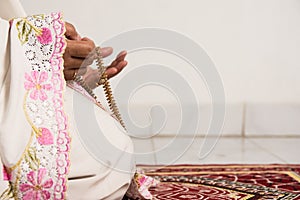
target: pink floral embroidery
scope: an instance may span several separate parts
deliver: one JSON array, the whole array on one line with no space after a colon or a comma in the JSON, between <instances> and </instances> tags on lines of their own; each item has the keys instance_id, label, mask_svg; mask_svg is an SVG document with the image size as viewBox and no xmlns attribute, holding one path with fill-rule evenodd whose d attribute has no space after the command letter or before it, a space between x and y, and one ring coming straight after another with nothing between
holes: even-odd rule
<instances>
[{"instance_id":1,"label":"pink floral embroidery","mask_svg":"<svg viewBox=\"0 0 300 200\"><path fill-rule=\"evenodd\" d=\"M43 178L47 172L48 171L44 168L40 168L37 172L37 177L35 171L32 171L27 174L27 177L28 181L32 184L25 184L25 183L20 185L20 191L24 194L23 197L24 200L46 200L50 199L50 192L45 189L47 189L51 188L53 185L53 180L51 179L49 179L43 182Z\"/></svg>"},{"instance_id":2,"label":"pink floral embroidery","mask_svg":"<svg viewBox=\"0 0 300 200\"><path fill-rule=\"evenodd\" d=\"M141 196L146 199L152 199L152 196L148 189L155 186L160 182L151 177L147 176L143 174L138 174L136 178L136 182L137 181L139 185L138 190Z\"/></svg>"},{"instance_id":3,"label":"pink floral embroidery","mask_svg":"<svg viewBox=\"0 0 300 200\"><path fill-rule=\"evenodd\" d=\"M52 133L48 130L50 129L44 128L40 128L39 133L40 134L37 138L39 143L43 145L48 145L53 144L53 139L54 141Z\"/></svg>"},{"instance_id":4,"label":"pink floral embroidery","mask_svg":"<svg viewBox=\"0 0 300 200\"><path fill-rule=\"evenodd\" d=\"M48 97L44 90L49 90L52 88L50 84L41 84L44 82L48 79L48 75L47 73L43 71L43 72L32 71L31 74L31 76L26 73L25 74L25 79L28 81L24 83L24 86L26 90L31 90L30 97L35 100L39 99L38 98L43 101L45 101Z\"/></svg>"},{"instance_id":5,"label":"pink floral embroidery","mask_svg":"<svg viewBox=\"0 0 300 200\"><path fill-rule=\"evenodd\" d=\"M141 173L136 172L134 176L134 180L131 183L128 190L127 189L126 196L130 199L145 199L150 200L154 198L148 189L151 187L153 187L157 186L158 183L159 185L159 181L151 177L145 175Z\"/></svg>"},{"instance_id":6,"label":"pink floral embroidery","mask_svg":"<svg viewBox=\"0 0 300 200\"><path fill-rule=\"evenodd\" d=\"M57 154L57 159L56 161L58 173L57 171L58 176L57 179L60 180L56 182L55 186L56 193L54 193L54 199L66 199L65 193L67 189L66 185L67 183L67 175L69 170L70 162L70 158L68 153L70 150L70 141L71 141L69 133L67 130L68 124L66 115L64 111L63 100L62 96L64 92L64 79L62 75L63 67L63 53L66 46L65 36L64 38L65 28L64 23L61 18L62 17L60 13L56 14L54 13L52 14L53 22L53 28L56 35L55 42L55 48L50 61L52 68L53 73L52 77L52 81L55 85L54 89L54 97L53 102L54 102L63 106L55 107L57 115L56 116L56 120L58 124L64 124L64 126L60 126L58 131L56 140ZM66 143L64 142L59 145L58 141L62 137ZM63 158L63 162L58 161ZM58 115L59 112L62 115Z\"/></svg>"},{"instance_id":7,"label":"pink floral embroidery","mask_svg":"<svg viewBox=\"0 0 300 200\"><path fill-rule=\"evenodd\" d=\"M38 41L42 44L48 44L52 42L52 37L51 30L45 27L43 27L41 31L41 34L37 35L37 37Z\"/></svg>"},{"instance_id":8,"label":"pink floral embroidery","mask_svg":"<svg viewBox=\"0 0 300 200\"><path fill-rule=\"evenodd\" d=\"M3 164L3 172L2 170L3 174L3 180L6 181L10 181L11 179L11 175L7 170L5 166Z\"/></svg>"}]
</instances>

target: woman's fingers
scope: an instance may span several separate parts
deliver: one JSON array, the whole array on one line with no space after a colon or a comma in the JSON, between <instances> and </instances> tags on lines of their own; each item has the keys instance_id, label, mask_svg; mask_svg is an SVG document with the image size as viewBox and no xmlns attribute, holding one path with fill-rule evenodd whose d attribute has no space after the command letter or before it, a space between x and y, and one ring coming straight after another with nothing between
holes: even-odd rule
<instances>
[{"instance_id":1,"label":"woman's fingers","mask_svg":"<svg viewBox=\"0 0 300 200\"><path fill-rule=\"evenodd\" d=\"M125 51L123 51L119 53L116 58L106 70L106 72L108 76L108 78L111 78L115 76L120 73L127 64L127 61L125 61L125 56L126 58L127 52Z\"/></svg>"},{"instance_id":2,"label":"woman's fingers","mask_svg":"<svg viewBox=\"0 0 300 200\"><path fill-rule=\"evenodd\" d=\"M101 54L103 58L110 56L113 52L113 48L109 47L105 47L101 48Z\"/></svg>"},{"instance_id":3,"label":"woman's fingers","mask_svg":"<svg viewBox=\"0 0 300 200\"><path fill-rule=\"evenodd\" d=\"M92 64L93 60L89 59L84 59L72 57L65 55L64 54L65 65L64 63L64 68L67 69L73 69L86 68L87 66Z\"/></svg>"},{"instance_id":4,"label":"woman's fingers","mask_svg":"<svg viewBox=\"0 0 300 200\"><path fill-rule=\"evenodd\" d=\"M124 60L127 54L127 52L126 51L122 51L117 55L116 59L117 61L121 61Z\"/></svg>"},{"instance_id":5,"label":"woman's fingers","mask_svg":"<svg viewBox=\"0 0 300 200\"><path fill-rule=\"evenodd\" d=\"M93 63L93 57L88 55L95 49L95 45L93 41L87 38L85 38L79 41L77 40L67 40L67 46L65 50L65 52L63 56L64 60L64 67L65 79L68 80L72 80L73 76L71 72L75 70L82 69L78 71L82 72L81 73L85 71L87 66Z\"/></svg>"},{"instance_id":6,"label":"woman's fingers","mask_svg":"<svg viewBox=\"0 0 300 200\"><path fill-rule=\"evenodd\" d=\"M75 40L67 40L67 49L66 49L70 55L70 56L80 58L85 58L95 49L95 45L93 41L87 38L83 39L79 41Z\"/></svg>"},{"instance_id":7,"label":"woman's fingers","mask_svg":"<svg viewBox=\"0 0 300 200\"><path fill-rule=\"evenodd\" d=\"M121 72L126 66L127 65L127 61L121 61L119 62L115 65L115 66L107 68L106 72L108 76L108 78L111 78L115 76Z\"/></svg>"},{"instance_id":8,"label":"woman's fingers","mask_svg":"<svg viewBox=\"0 0 300 200\"><path fill-rule=\"evenodd\" d=\"M66 80L70 80L74 79L74 75L76 70L78 75L85 75L86 71L86 67L92 64L95 58L95 54L91 53L95 51L95 43L90 39L85 37L78 40L74 39L79 36L74 27L70 24L68 24L66 36L71 39L67 39L67 46L64 55L63 54L64 60L64 67L65 67L64 71ZM121 51L111 65L107 68L106 72L108 75L108 79L116 75L123 70L123 68L128 64L125 60L127 53L126 51ZM104 58L112 54L113 50L111 47L105 47L101 49L102 58ZM93 73L88 75L87 80L92 83L94 83L96 78Z\"/></svg>"},{"instance_id":9,"label":"woman's fingers","mask_svg":"<svg viewBox=\"0 0 300 200\"><path fill-rule=\"evenodd\" d=\"M66 69L65 67L64 72L64 76L66 80L74 80L75 76L78 75L82 75L86 73L87 68L73 69Z\"/></svg>"},{"instance_id":10,"label":"woman's fingers","mask_svg":"<svg viewBox=\"0 0 300 200\"><path fill-rule=\"evenodd\" d=\"M110 66L108 66L108 68L113 67L114 67L119 63L117 62L124 61L127 54L127 52L125 51L123 51L119 53L114 61L112 62Z\"/></svg>"},{"instance_id":11,"label":"woman's fingers","mask_svg":"<svg viewBox=\"0 0 300 200\"><path fill-rule=\"evenodd\" d=\"M74 40L80 40L81 38L79 34L77 32L74 26L71 24L67 22L65 22L65 26L66 30L65 35L67 39Z\"/></svg>"}]
</instances>

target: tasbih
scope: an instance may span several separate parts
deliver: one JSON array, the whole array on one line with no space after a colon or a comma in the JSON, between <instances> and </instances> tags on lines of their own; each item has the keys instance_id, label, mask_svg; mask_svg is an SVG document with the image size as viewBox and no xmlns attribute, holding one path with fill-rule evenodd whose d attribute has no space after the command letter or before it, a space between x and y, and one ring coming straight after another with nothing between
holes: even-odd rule
<instances>
[{"instance_id":1,"label":"tasbih","mask_svg":"<svg viewBox=\"0 0 300 200\"><path fill-rule=\"evenodd\" d=\"M95 50L96 57L95 58L98 72L100 76L100 79L97 85L102 85L105 95L107 101L110 109L112 113L117 119L124 129L126 130L126 128L121 116L117 105L113 95L107 73L106 72L106 67L104 67L103 63L103 59L100 47L96 47ZM93 91L85 82L81 76L76 75L74 81L79 84L82 88L86 90L91 97L93 97L98 103L97 97Z\"/></svg>"}]
</instances>

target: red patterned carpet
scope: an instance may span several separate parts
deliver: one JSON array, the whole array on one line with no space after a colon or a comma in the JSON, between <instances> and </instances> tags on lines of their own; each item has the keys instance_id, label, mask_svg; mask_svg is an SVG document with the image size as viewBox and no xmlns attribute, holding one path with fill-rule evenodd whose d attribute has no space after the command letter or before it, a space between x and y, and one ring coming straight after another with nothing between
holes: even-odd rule
<instances>
[{"instance_id":1,"label":"red patterned carpet","mask_svg":"<svg viewBox=\"0 0 300 200\"><path fill-rule=\"evenodd\" d=\"M300 199L300 165L174 165L172 166L140 166L148 176L152 176L161 181L161 182L157 187L149 189L156 199L163 200L203 199L208 200L227 200L231 199L235 200L240 199L244 200L265 199L278 199L282 200L291 199Z\"/></svg>"}]
</instances>

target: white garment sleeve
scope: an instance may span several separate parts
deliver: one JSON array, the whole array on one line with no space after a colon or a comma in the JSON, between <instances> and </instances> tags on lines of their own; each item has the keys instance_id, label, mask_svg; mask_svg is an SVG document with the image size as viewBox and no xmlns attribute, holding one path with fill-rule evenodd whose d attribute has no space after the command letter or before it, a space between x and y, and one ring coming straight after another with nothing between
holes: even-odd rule
<instances>
[{"instance_id":1,"label":"white garment sleeve","mask_svg":"<svg viewBox=\"0 0 300 200\"><path fill-rule=\"evenodd\" d=\"M1 100L4 98L4 94L1 91L2 91L4 79L7 73L9 64L9 56L8 43L9 25L8 21L6 21L0 18L0 116L0 120L2 120L3 113L2 113L4 105L4 102ZM0 172L0 193L1 195L8 186L8 182L7 181L3 181L2 170L2 163L0 158L0 163L1 167Z\"/></svg>"},{"instance_id":2,"label":"white garment sleeve","mask_svg":"<svg viewBox=\"0 0 300 200\"><path fill-rule=\"evenodd\" d=\"M19 17L25 17L26 15L24 10L19 0L0 0L0 95L1 95L1 91L3 86L3 82L6 74L7 72L7 67L9 63L8 46L8 42L9 24L8 20L12 18ZM1 107L1 101L0 102L0 109ZM0 96L0 100L1 100L1 96Z\"/></svg>"},{"instance_id":3,"label":"white garment sleeve","mask_svg":"<svg viewBox=\"0 0 300 200\"><path fill-rule=\"evenodd\" d=\"M22 6L18 0L0 0L0 120L4 120L2 118L3 114L2 111L4 111L3 106L4 108L5 91L3 91L7 88L3 85L5 79L8 72L9 64L9 42L8 38L9 34L9 24L8 20L15 17L21 16L25 16L25 12ZM2 163L0 158L0 194L2 194L4 190L8 187L8 183L7 181L3 181L2 170Z\"/></svg>"},{"instance_id":4,"label":"white garment sleeve","mask_svg":"<svg viewBox=\"0 0 300 200\"><path fill-rule=\"evenodd\" d=\"M8 70L9 60L9 49L8 42L9 26L9 22L0 18L0 115L1 113L2 104L1 99L1 92L3 87L3 83ZM1 116L0 118L1 120Z\"/></svg>"},{"instance_id":5,"label":"white garment sleeve","mask_svg":"<svg viewBox=\"0 0 300 200\"><path fill-rule=\"evenodd\" d=\"M3 19L8 20L12 18L19 17L25 17L26 15L24 10L19 0L0 0L0 17Z\"/></svg>"},{"instance_id":6,"label":"white garment sleeve","mask_svg":"<svg viewBox=\"0 0 300 200\"><path fill-rule=\"evenodd\" d=\"M9 88L9 86L5 86L4 84L9 68L9 58L10 56L9 51L10 53L9 44L9 24L8 20L15 17L21 17L26 16L25 12L22 6L18 0L0 0L0 120L1 122L4 114L4 112L3 114L5 103L6 93ZM2 165L2 161L0 158L0 196L8 186L8 182L3 180Z\"/></svg>"}]
</instances>

